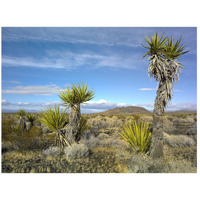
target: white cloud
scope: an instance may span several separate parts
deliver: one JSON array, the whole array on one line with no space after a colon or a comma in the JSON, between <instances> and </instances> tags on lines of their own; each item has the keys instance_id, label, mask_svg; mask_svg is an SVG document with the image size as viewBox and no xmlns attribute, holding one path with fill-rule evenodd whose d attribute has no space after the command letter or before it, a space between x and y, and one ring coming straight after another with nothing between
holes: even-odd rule
<instances>
[{"instance_id":1,"label":"white cloud","mask_svg":"<svg viewBox=\"0 0 200 200\"><path fill-rule=\"evenodd\" d=\"M122 103L110 102L102 99L98 101L91 101L85 104L81 105L81 112L84 113L94 113L101 112L118 107L133 106L143 107L147 109L148 110L153 111L154 105L154 103L136 104L130 104ZM31 103L25 102L11 103L9 102L5 99L2 100L2 105L3 111L6 110L16 111L23 108L27 110L27 111L31 110L32 111L39 111L42 109L46 108L46 106L52 106L56 104L59 105L61 105L61 107L64 107L60 101L54 102L47 102ZM197 108L197 104L195 103L187 102L185 103L177 103L175 104L171 103L166 110L166 111L179 110L185 109L190 110L196 110Z\"/></svg>"},{"instance_id":2,"label":"white cloud","mask_svg":"<svg viewBox=\"0 0 200 200\"><path fill-rule=\"evenodd\" d=\"M62 69L66 67L63 66L63 63L55 62L57 61L50 60L47 58L44 59L39 61L32 58L26 57L22 57L18 58L16 57L2 56L2 65L5 66L10 67L8 66L17 67L27 67L44 68L58 68Z\"/></svg>"},{"instance_id":3,"label":"white cloud","mask_svg":"<svg viewBox=\"0 0 200 200\"><path fill-rule=\"evenodd\" d=\"M153 91L157 89L155 88L141 88L137 90L146 91Z\"/></svg>"},{"instance_id":4,"label":"white cloud","mask_svg":"<svg viewBox=\"0 0 200 200\"><path fill-rule=\"evenodd\" d=\"M68 27L64 28L47 28L49 27L43 28L7 28L9 27L3 29L2 40L5 41L42 41L59 42L63 42L83 44L102 45L112 46L116 45L121 46L127 46L131 47L140 46L141 40L144 39L140 36L143 34L143 30L136 28L97 28L94 27L90 28L72 28Z\"/></svg>"},{"instance_id":5,"label":"white cloud","mask_svg":"<svg viewBox=\"0 0 200 200\"><path fill-rule=\"evenodd\" d=\"M11 87L11 88L6 90L2 90L2 93L9 94L23 94L40 95L52 95L57 94L60 89L62 89L57 86L58 85L53 84L51 85L35 86L23 86Z\"/></svg>"},{"instance_id":6,"label":"white cloud","mask_svg":"<svg viewBox=\"0 0 200 200\"><path fill-rule=\"evenodd\" d=\"M70 70L85 66L86 66L93 69L102 67L115 68L131 69L135 69L140 65L145 65L144 64L141 59L141 55L136 54L132 56L122 55L116 54L112 52L112 55L111 53L104 55L100 53L89 52L85 52L79 53L81 52L59 51L48 51L46 55L41 59L36 59L28 57L20 57L2 56L2 66L5 67L25 67L44 68L48 68L63 69Z\"/></svg>"},{"instance_id":7,"label":"white cloud","mask_svg":"<svg viewBox=\"0 0 200 200\"><path fill-rule=\"evenodd\" d=\"M144 91L156 91L158 89L156 88L141 88L137 90ZM174 88L174 92L181 92L181 90L175 89Z\"/></svg>"}]
</instances>

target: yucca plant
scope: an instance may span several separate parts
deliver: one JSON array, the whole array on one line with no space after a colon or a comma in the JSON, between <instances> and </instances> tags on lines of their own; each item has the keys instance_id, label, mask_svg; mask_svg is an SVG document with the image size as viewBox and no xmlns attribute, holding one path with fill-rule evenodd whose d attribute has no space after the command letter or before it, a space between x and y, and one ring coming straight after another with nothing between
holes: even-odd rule
<instances>
[{"instance_id":1,"label":"yucca plant","mask_svg":"<svg viewBox=\"0 0 200 200\"><path fill-rule=\"evenodd\" d=\"M80 136L78 136L81 124L81 116L80 105L81 103L85 103L89 101L94 98L95 93L93 90L89 89L88 90L88 85L82 84L81 86L80 84L74 85L74 84L70 87L72 88L68 87L65 90L59 91L59 96L61 99L66 108L70 108L69 123L68 131L68 135L72 137L71 139L77 142L79 137Z\"/></svg>"},{"instance_id":2,"label":"yucca plant","mask_svg":"<svg viewBox=\"0 0 200 200\"><path fill-rule=\"evenodd\" d=\"M148 149L149 150L151 143L151 138L152 136L150 131L149 124L148 122L143 123L134 121L132 124L128 123L127 125L123 126L123 129L121 133L120 134L129 144L133 151L134 151L137 153L147 153Z\"/></svg>"},{"instance_id":3,"label":"yucca plant","mask_svg":"<svg viewBox=\"0 0 200 200\"><path fill-rule=\"evenodd\" d=\"M173 86L174 82L178 80L182 66L177 60L181 56L189 51L184 51L185 46L181 45L181 38L175 42L175 40L171 38L167 37L161 36L157 33L152 36L146 37L144 38L146 42L147 46L141 45L149 50L143 57L143 58L149 55L150 64L148 70L149 74L157 81L158 81L158 85L157 94L154 105L153 126L152 138L151 157L156 158L163 157L163 116L164 110L167 105L168 101L172 100L172 94Z\"/></svg>"},{"instance_id":4,"label":"yucca plant","mask_svg":"<svg viewBox=\"0 0 200 200\"><path fill-rule=\"evenodd\" d=\"M29 113L25 116L27 117L27 121L30 122L33 127L34 120L35 121L37 118L37 116L33 114Z\"/></svg>"},{"instance_id":5,"label":"yucca plant","mask_svg":"<svg viewBox=\"0 0 200 200\"><path fill-rule=\"evenodd\" d=\"M49 128L55 133L56 133L58 137L57 138L57 142L56 142L58 146L62 147L67 146L71 146L69 142L67 140L65 134L59 129L62 129L64 127L68 120L68 115L64 109L64 111L59 108L61 107L54 105L56 106L52 107L48 106L45 110L42 110L41 117L41 121Z\"/></svg>"}]
</instances>

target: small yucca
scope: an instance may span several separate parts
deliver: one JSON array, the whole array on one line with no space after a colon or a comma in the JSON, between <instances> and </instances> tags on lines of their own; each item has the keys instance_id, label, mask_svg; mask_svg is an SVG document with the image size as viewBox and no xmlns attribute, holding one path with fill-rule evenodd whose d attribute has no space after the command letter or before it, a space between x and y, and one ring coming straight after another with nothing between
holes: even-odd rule
<instances>
[{"instance_id":1,"label":"small yucca","mask_svg":"<svg viewBox=\"0 0 200 200\"><path fill-rule=\"evenodd\" d=\"M44 109L41 114L41 121L54 132L57 133L57 140L56 142L58 146L63 147L67 145L68 146L70 146L69 142L66 140L65 136L66 135L59 130L62 129L65 125L68 120L68 115L66 112L66 110L62 111L60 108L60 107L55 105L54 107L47 107L45 111Z\"/></svg>"},{"instance_id":2,"label":"small yucca","mask_svg":"<svg viewBox=\"0 0 200 200\"><path fill-rule=\"evenodd\" d=\"M151 138L152 136L149 127L149 123L147 122L143 123L134 121L132 124L128 123L127 125L123 126L123 129L121 133L120 134L129 144L134 151L138 153L145 153L148 151L151 144Z\"/></svg>"},{"instance_id":3,"label":"small yucca","mask_svg":"<svg viewBox=\"0 0 200 200\"><path fill-rule=\"evenodd\" d=\"M30 113L26 115L27 119L27 121L31 123L32 125L33 123L37 118L37 116Z\"/></svg>"},{"instance_id":4,"label":"small yucca","mask_svg":"<svg viewBox=\"0 0 200 200\"><path fill-rule=\"evenodd\" d=\"M41 116L41 121L49 128L53 131L56 131L64 127L64 126L68 119L68 114L64 111L61 110L60 107L55 105L56 106L52 107L48 106L45 110L42 111Z\"/></svg>"}]
</instances>

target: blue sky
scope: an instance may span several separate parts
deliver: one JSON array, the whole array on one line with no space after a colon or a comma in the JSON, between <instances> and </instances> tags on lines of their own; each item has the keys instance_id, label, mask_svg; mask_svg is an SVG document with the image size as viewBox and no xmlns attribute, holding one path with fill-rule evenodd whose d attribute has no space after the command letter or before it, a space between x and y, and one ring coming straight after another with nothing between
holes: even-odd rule
<instances>
[{"instance_id":1,"label":"blue sky","mask_svg":"<svg viewBox=\"0 0 200 200\"><path fill-rule=\"evenodd\" d=\"M172 101L168 106L168 110L189 109L196 109L197 99L197 37L196 28L149 28L130 28L91 28L20 28L4 27L2 30L2 111L15 111L23 108L29 111L38 111L48 105L50 105L61 102L57 95L58 90L74 83L88 83L88 86L96 91L95 99L82 106L82 112L86 113L91 112L98 112L117 107L130 105L139 106L152 110L156 93L157 82L149 78L147 71L149 65L149 61L141 58L147 51L140 45L145 43L144 36L158 32L163 33L167 36L173 36L176 40L182 35L182 44L184 44L189 52L181 57L179 61L184 67L181 74L179 82L174 87L174 95Z\"/></svg>"}]
</instances>

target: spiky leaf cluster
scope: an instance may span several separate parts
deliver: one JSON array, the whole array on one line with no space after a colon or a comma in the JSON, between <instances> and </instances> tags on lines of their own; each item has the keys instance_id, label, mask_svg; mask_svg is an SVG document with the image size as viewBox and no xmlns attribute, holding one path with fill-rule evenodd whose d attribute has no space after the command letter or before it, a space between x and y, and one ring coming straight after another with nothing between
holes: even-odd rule
<instances>
[{"instance_id":1,"label":"spiky leaf cluster","mask_svg":"<svg viewBox=\"0 0 200 200\"><path fill-rule=\"evenodd\" d=\"M144 37L144 38L146 42L147 46L146 46L142 44L143 47L149 50L143 57L143 58L147 56L147 55L151 55L150 56L155 54L158 55L162 56L164 49L166 45L167 38L163 36L165 35L163 33L160 37L160 34L157 33L152 36L150 34L148 39L148 37Z\"/></svg>"},{"instance_id":2,"label":"spiky leaf cluster","mask_svg":"<svg viewBox=\"0 0 200 200\"><path fill-rule=\"evenodd\" d=\"M70 90L70 87L67 87L67 89L60 91L59 92L59 96L63 102L64 105L69 106L73 106L79 104L84 103L88 101L89 101L94 98L95 92L92 90L88 89L88 85L86 84L85 86L84 84L80 85L79 84L75 85L73 84Z\"/></svg>"},{"instance_id":3,"label":"spiky leaf cluster","mask_svg":"<svg viewBox=\"0 0 200 200\"><path fill-rule=\"evenodd\" d=\"M137 152L138 153L145 153L148 151L151 144L151 138L152 136L149 127L149 123L147 122L143 123L134 121L133 124L128 123L127 125L123 126L123 130L122 131L120 134L129 144L133 151Z\"/></svg>"},{"instance_id":4,"label":"spiky leaf cluster","mask_svg":"<svg viewBox=\"0 0 200 200\"><path fill-rule=\"evenodd\" d=\"M177 59L182 55L188 52L189 51L184 51L185 47L182 45L180 45L181 41L182 38L181 38L175 42L176 41L172 38L166 37L164 39L164 34L161 36L157 33L152 36L146 37L145 36L145 40L147 44L147 46L141 45L144 47L148 49L148 51L143 57L143 58L149 55L150 64L148 70L148 72L156 81L160 82L161 81L165 86L164 90L162 90L163 99L165 105L167 105L167 101L172 99L172 97L173 85L176 80L177 82L180 75L182 67L181 63L180 63L175 59Z\"/></svg>"},{"instance_id":5,"label":"spiky leaf cluster","mask_svg":"<svg viewBox=\"0 0 200 200\"><path fill-rule=\"evenodd\" d=\"M41 116L41 121L48 127L53 131L55 131L55 132L60 129L64 127L65 124L68 120L68 113L67 115L66 111L61 110L60 107L55 105L56 106L52 107L48 106L45 110L42 111Z\"/></svg>"},{"instance_id":6,"label":"spiky leaf cluster","mask_svg":"<svg viewBox=\"0 0 200 200\"><path fill-rule=\"evenodd\" d=\"M37 118L37 116L30 113L29 113L25 116L27 117L27 121L33 123Z\"/></svg>"}]
</instances>

